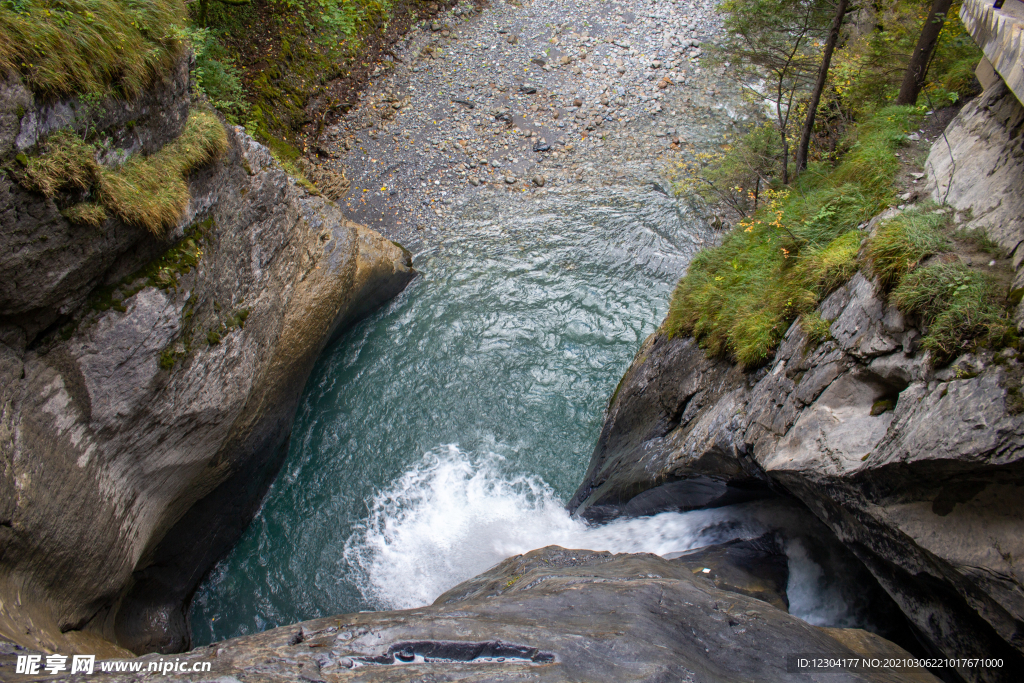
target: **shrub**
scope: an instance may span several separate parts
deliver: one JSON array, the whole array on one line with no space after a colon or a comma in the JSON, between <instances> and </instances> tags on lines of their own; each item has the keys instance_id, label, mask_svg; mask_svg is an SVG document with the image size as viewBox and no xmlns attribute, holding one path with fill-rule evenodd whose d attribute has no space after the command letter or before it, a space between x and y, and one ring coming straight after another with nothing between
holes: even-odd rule
<instances>
[{"instance_id":1,"label":"shrub","mask_svg":"<svg viewBox=\"0 0 1024 683\"><path fill-rule=\"evenodd\" d=\"M1000 345L1007 343L1015 334L1015 329L999 296L992 278L958 262L924 267L906 275L892 293L891 299L900 310L908 314L919 316L927 331L921 345L933 353L938 363L946 363L960 353L971 350L978 343Z\"/></svg>"},{"instance_id":2,"label":"shrub","mask_svg":"<svg viewBox=\"0 0 1024 683\"><path fill-rule=\"evenodd\" d=\"M662 330L669 335L692 334L711 355L731 356L747 367L764 363L772 354L795 317L813 310L821 299L855 273L863 234L856 228L890 202L896 167L892 153L904 141L906 127L914 122L913 108L886 108L857 130L849 152L837 168L815 163L794 182L792 191L768 191L760 209L725 238L721 246L699 253L675 289Z\"/></svg>"},{"instance_id":3,"label":"shrub","mask_svg":"<svg viewBox=\"0 0 1024 683\"><path fill-rule=\"evenodd\" d=\"M949 242L940 231L949 221L945 214L927 213L915 210L907 210L880 226L875 236L870 242L867 249L867 255L873 271L884 288L889 289L893 287L923 259L928 256L939 252L949 247Z\"/></svg>"}]
</instances>

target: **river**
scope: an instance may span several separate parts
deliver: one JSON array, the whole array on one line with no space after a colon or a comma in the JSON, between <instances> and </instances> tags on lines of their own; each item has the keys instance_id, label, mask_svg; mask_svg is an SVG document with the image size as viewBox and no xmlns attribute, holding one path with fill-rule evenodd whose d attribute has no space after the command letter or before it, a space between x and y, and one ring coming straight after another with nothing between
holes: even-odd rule
<instances>
[{"instance_id":1,"label":"river","mask_svg":"<svg viewBox=\"0 0 1024 683\"><path fill-rule=\"evenodd\" d=\"M328 132L329 144L354 185L342 203L351 215L413 248L420 277L388 306L357 325L324 352L308 381L295 421L288 457L256 518L232 552L208 575L192 602L191 624L196 645L340 612L417 607L511 555L551 544L602 550L669 554L728 539L756 537L790 513L764 504L659 515L590 528L563 509L585 472L609 398L643 340L665 316L671 289L696 251L718 239L704 217L664 191L666 173L696 150L714 148L741 118L737 84L702 66L688 35L715 35L718 20L710 2L559 3L496 3L442 35L424 27L399 47L400 63L369 88L361 106ZM860 625L851 585L840 589L797 545L790 547L790 612L820 625ZM524 77L539 85L539 95L517 86ZM536 144L551 144L550 152L534 153ZM404 101L395 116L379 114ZM651 57L666 59L657 72ZM511 111L512 121L491 114Z\"/></svg>"}]
</instances>

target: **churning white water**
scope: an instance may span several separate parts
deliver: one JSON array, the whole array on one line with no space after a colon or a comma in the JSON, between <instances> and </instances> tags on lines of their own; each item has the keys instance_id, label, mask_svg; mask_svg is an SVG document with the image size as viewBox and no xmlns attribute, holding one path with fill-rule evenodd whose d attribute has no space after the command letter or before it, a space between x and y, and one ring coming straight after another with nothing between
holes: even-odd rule
<instances>
[{"instance_id":1,"label":"churning white water","mask_svg":"<svg viewBox=\"0 0 1024 683\"><path fill-rule=\"evenodd\" d=\"M452 587L483 572L508 557L548 545L615 552L644 552L666 555L736 539L753 539L769 531L774 512L757 503L688 512L666 512L651 516L616 520L597 527L571 517L546 483L534 476L510 475L503 470L504 460L493 452L476 458L451 445L430 452L386 489L371 498L368 519L347 541L344 555L348 564L359 572L358 585L369 601L386 610L424 606ZM792 613L814 624L844 625L853 618L841 592L827 584L823 571L796 540L786 546L790 559L789 593Z\"/></svg>"}]
</instances>

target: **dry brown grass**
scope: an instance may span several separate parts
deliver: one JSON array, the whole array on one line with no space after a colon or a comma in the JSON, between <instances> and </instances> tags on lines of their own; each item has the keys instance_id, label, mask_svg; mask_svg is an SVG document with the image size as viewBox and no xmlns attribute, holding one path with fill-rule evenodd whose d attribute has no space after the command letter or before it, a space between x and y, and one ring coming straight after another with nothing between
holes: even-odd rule
<instances>
[{"instance_id":1,"label":"dry brown grass","mask_svg":"<svg viewBox=\"0 0 1024 683\"><path fill-rule=\"evenodd\" d=\"M179 221L187 208L190 196L187 180L189 173L219 157L227 148L226 131L218 118L210 112L194 111L190 116L182 135L151 156L134 155L118 168L105 168L95 160L95 148L72 133L62 131L46 140L44 154L27 160L22 180L24 186L52 197L71 185L95 196L96 203L84 202L65 209L65 216L74 222L96 225L102 223L108 212L129 223L143 226L155 235L162 236Z\"/></svg>"},{"instance_id":2,"label":"dry brown grass","mask_svg":"<svg viewBox=\"0 0 1024 683\"><path fill-rule=\"evenodd\" d=\"M111 88L124 96L134 96L171 65L182 49L181 30L187 16L183 0L59 0L9 0L0 4L0 70L20 72L34 90L61 95L88 92L105 92Z\"/></svg>"}]
</instances>

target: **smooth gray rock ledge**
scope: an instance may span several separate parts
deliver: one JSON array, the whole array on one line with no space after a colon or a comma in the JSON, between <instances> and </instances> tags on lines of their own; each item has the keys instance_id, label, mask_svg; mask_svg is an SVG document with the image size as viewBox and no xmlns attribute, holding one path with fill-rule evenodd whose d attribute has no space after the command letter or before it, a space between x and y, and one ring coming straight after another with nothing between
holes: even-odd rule
<instances>
[{"instance_id":1,"label":"smooth gray rock ledge","mask_svg":"<svg viewBox=\"0 0 1024 683\"><path fill-rule=\"evenodd\" d=\"M909 657L905 651L877 636L858 630L816 628L760 600L713 588L713 583L685 562L646 554L618 555L553 546L510 558L487 572L450 590L429 607L402 611L352 614L319 619L211 645L180 655L183 662L211 661L212 673L199 675L120 674L87 676L80 679L109 682L155 680L243 682L300 681L584 681L618 683L629 681L701 682L778 681L939 681L924 670L815 674L787 672L787 654L798 653L845 656ZM8 667L0 667L0 680L17 680ZM159 661L160 655L148 655L135 661Z\"/></svg>"}]
</instances>

